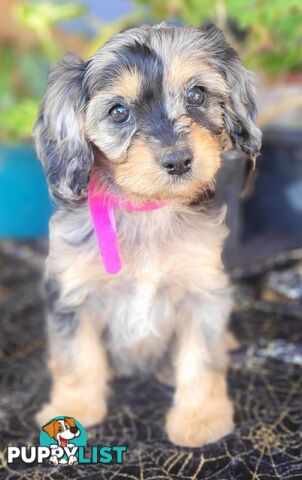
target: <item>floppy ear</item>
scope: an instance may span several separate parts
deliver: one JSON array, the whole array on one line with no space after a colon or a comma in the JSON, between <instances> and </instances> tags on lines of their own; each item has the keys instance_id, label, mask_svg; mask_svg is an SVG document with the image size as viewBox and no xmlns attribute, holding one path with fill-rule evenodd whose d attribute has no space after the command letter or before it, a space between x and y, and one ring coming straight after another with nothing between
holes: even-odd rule
<instances>
[{"instance_id":1,"label":"floppy ear","mask_svg":"<svg viewBox=\"0 0 302 480\"><path fill-rule=\"evenodd\" d=\"M70 427L76 427L74 418L70 417L66 417L65 416L64 421L68 423Z\"/></svg>"},{"instance_id":2,"label":"floppy ear","mask_svg":"<svg viewBox=\"0 0 302 480\"><path fill-rule=\"evenodd\" d=\"M222 31L212 24L207 24L202 28L203 40L203 49L208 53L210 61L216 70L224 77L229 89L229 100L223 104L224 111L225 127L230 137L234 147L240 147L250 158L254 162L260 150L262 134L255 124L256 117L255 92L250 73L244 68L236 51L226 42Z\"/></svg>"},{"instance_id":3,"label":"floppy ear","mask_svg":"<svg viewBox=\"0 0 302 480\"><path fill-rule=\"evenodd\" d=\"M87 98L87 94L83 86L83 78L85 70L85 63L75 55L69 54L50 72L48 89L42 103L37 121L34 130L34 134L38 156L43 164L51 194L57 203L80 201L86 198L89 176L93 161L92 145L85 139L84 124L84 111Z\"/></svg>"},{"instance_id":4,"label":"floppy ear","mask_svg":"<svg viewBox=\"0 0 302 480\"><path fill-rule=\"evenodd\" d=\"M42 427L42 430L48 434L50 436L48 437L54 438L54 422L56 421L53 421L47 424Z\"/></svg>"}]
</instances>

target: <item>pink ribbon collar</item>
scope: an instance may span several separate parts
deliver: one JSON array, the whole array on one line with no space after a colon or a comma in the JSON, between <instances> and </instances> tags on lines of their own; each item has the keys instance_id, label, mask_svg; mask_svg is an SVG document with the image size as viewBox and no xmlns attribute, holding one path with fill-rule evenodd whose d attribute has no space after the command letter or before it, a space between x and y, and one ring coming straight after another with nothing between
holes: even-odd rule
<instances>
[{"instance_id":1,"label":"pink ribbon collar","mask_svg":"<svg viewBox=\"0 0 302 480\"><path fill-rule=\"evenodd\" d=\"M133 212L141 212L155 210L165 206L165 203L152 201L141 204L136 204L128 200L124 200L100 189L96 184L95 180L92 178L89 183L88 200L90 211L99 247L100 252L106 272L112 275L116 274L121 270L122 266L119 250L115 218L115 209L119 208L126 211Z\"/></svg>"}]
</instances>

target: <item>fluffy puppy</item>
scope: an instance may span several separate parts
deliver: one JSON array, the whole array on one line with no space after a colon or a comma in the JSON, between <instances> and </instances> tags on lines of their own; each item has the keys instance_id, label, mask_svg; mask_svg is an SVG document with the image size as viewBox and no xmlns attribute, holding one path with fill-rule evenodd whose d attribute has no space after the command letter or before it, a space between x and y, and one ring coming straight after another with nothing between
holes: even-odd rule
<instances>
[{"instance_id":1,"label":"fluffy puppy","mask_svg":"<svg viewBox=\"0 0 302 480\"><path fill-rule=\"evenodd\" d=\"M50 74L48 87L34 131L38 154L44 166L51 194L59 207L50 222L50 247L46 270L46 290L48 301L49 363L53 383L49 402L37 416L40 424L65 411L87 426L100 422L105 418L107 386L112 374L109 363L122 373L131 374L135 369L155 371L165 358L174 368L175 397L165 422L169 439L179 445L200 446L232 431L232 408L226 392L224 334L232 302L228 282L221 260L222 245L227 232L224 222L225 211L213 208L207 200L215 185L215 175L221 164L222 135L227 133L234 147L241 149L254 159L259 152L261 135L255 124L255 100L249 74L242 65L235 51L227 44L221 31L211 25L202 29L163 25L142 26L117 34L86 62L73 55L67 55ZM166 206L149 212L116 210L117 232L123 268L116 276L108 275L103 268L87 202L88 184L92 170L100 188L131 202L162 201Z\"/></svg>"}]
</instances>

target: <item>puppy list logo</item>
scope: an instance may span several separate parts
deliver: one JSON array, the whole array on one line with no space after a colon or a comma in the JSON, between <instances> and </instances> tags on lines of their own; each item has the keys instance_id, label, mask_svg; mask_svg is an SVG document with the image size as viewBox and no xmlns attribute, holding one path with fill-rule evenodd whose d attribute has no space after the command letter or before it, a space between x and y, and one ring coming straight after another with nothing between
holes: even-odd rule
<instances>
[{"instance_id":1,"label":"puppy list logo","mask_svg":"<svg viewBox=\"0 0 302 480\"><path fill-rule=\"evenodd\" d=\"M40 433L40 445L43 447L49 447L51 451L51 454L48 461L53 464L70 464L70 465L78 463L78 459L79 447L85 448L87 443L87 438L86 433L82 425L72 417L55 417L55 418L43 426Z\"/></svg>"},{"instance_id":2,"label":"puppy list logo","mask_svg":"<svg viewBox=\"0 0 302 480\"><path fill-rule=\"evenodd\" d=\"M112 463L123 464L123 456L127 450L127 446L91 446L88 455L85 450L87 443L87 436L84 428L74 417L59 416L52 419L41 428L40 435L40 447L20 447L8 446L7 461L9 465L19 458L25 463L31 463L35 462L40 463L47 461L51 464L56 465L66 465L98 463L108 464Z\"/></svg>"}]
</instances>

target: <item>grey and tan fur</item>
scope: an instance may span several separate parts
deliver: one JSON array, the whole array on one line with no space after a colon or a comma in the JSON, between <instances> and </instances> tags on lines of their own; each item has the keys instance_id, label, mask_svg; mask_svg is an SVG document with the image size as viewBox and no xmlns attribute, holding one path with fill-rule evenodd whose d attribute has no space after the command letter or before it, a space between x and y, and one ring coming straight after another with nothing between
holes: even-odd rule
<instances>
[{"instance_id":1,"label":"grey and tan fur","mask_svg":"<svg viewBox=\"0 0 302 480\"><path fill-rule=\"evenodd\" d=\"M108 383L116 370L129 375L135 370L156 371L165 357L174 368L175 397L166 420L167 433L172 442L182 445L199 446L232 431L232 408L227 396L225 375L226 365L224 334L232 303L228 279L221 263L221 248L227 232L224 223L225 210L213 209L205 199L213 189L222 151L221 136L227 132L234 148L240 148L254 159L259 152L261 135L255 124L255 106L253 89L248 72L242 66L235 51L226 44L222 32L211 25L201 29L161 25L134 28L116 35L86 62L72 55L67 55L52 72L34 132L39 156L44 166L52 196L59 207L50 224L50 249L46 269L48 301L49 362L53 383L50 399L37 416L40 425L65 411L87 426L103 420L107 410L106 401ZM124 269L116 276L108 276L103 269L87 205L87 189L92 167L99 182L114 193L133 201L164 200L168 204L159 210L144 212L117 211L117 230ZM173 161L179 156L188 161L186 171L175 174ZM118 123L111 115L117 104L122 106L127 121ZM190 91L197 95L198 105L191 105Z\"/></svg>"}]
</instances>

